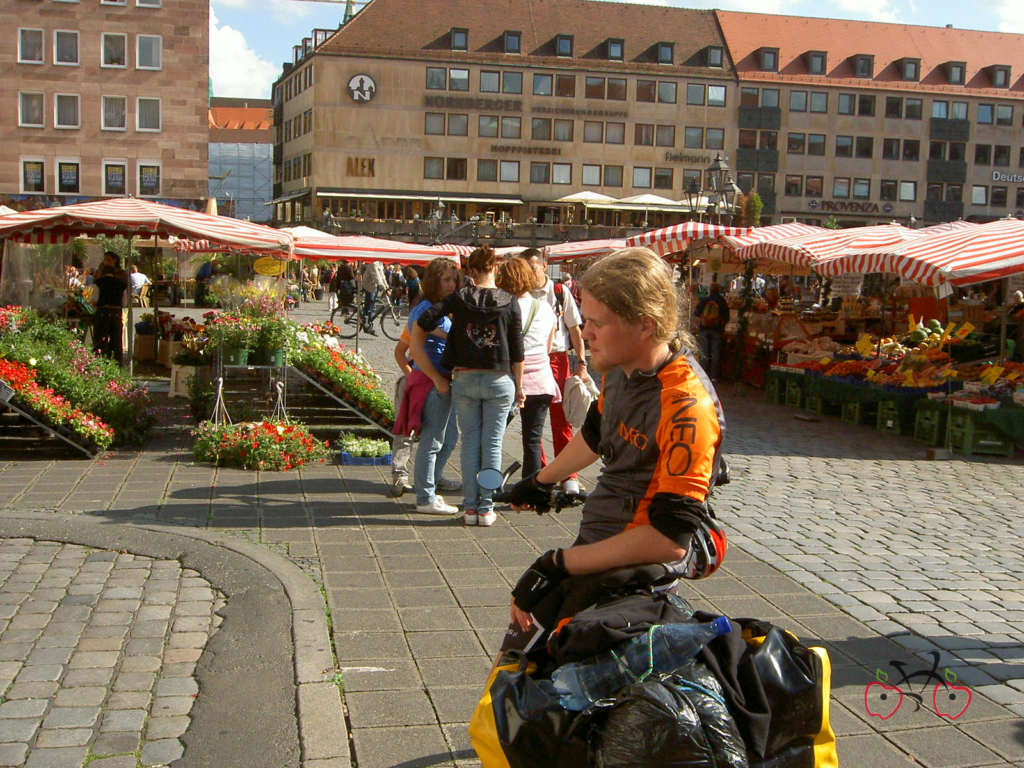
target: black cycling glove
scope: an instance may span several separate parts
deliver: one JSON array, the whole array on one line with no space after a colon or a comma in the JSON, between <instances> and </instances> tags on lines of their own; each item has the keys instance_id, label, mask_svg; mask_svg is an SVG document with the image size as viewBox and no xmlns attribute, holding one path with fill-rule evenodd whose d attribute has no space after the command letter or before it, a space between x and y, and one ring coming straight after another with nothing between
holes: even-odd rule
<instances>
[{"instance_id":1,"label":"black cycling glove","mask_svg":"<svg viewBox=\"0 0 1024 768\"><path fill-rule=\"evenodd\" d=\"M519 579L512 592L514 604L523 611L529 613L563 581L569 575L564 565L563 550L557 549L547 551L534 562Z\"/></svg>"},{"instance_id":2,"label":"black cycling glove","mask_svg":"<svg viewBox=\"0 0 1024 768\"><path fill-rule=\"evenodd\" d=\"M525 506L534 508L539 515L549 511L551 507L551 496L555 484L547 484L537 481L535 473L529 477L522 479L510 488L505 489L493 496L495 502L508 503L515 506Z\"/></svg>"}]
</instances>

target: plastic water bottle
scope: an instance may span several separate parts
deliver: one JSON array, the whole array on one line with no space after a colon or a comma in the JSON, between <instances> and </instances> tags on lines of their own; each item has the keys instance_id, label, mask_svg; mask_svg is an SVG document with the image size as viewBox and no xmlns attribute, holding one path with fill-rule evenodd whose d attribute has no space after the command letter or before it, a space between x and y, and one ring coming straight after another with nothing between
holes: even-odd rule
<instances>
[{"instance_id":1,"label":"plastic water bottle","mask_svg":"<svg viewBox=\"0 0 1024 768\"><path fill-rule=\"evenodd\" d=\"M562 707L570 711L582 711L596 701L614 696L622 688L634 682L642 681L652 674L668 674L682 666L714 638L728 633L732 628L728 617L721 616L708 623L676 624L657 625L646 634L632 638L618 650L601 653L588 662L572 662L559 667L552 673L552 682Z\"/></svg>"}]
</instances>

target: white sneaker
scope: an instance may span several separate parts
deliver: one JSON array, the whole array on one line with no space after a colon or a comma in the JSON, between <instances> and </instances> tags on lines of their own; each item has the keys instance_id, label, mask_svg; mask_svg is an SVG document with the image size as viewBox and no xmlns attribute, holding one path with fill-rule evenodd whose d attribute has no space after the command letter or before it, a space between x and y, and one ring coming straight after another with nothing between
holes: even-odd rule
<instances>
[{"instance_id":1,"label":"white sneaker","mask_svg":"<svg viewBox=\"0 0 1024 768\"><path fill-rule=\"evenodd\" d=\"M476 510L466 510L464 513L464 524L467 526L476 526L478 523L478 515Z\"/></svg>"},{"instance_id":2,"label":"white sneaker","mask_svg":"<svg viewBox=\"0 0 1024 768\"><path fill-rule=\"evenodd\" d=\"M416 513L435 515L454 515L459 513L458 508L445 503L442 497L436 495L430 504L416 505Z\"/></svg>"},{"instance_id":3,"label":"white sneaker","mask_svg":"<svg viewBox=\"0 0 1024 768\"><path fill-rule=\"evenodd\" d=\"M476 524L479 526L491 526L495 523L497 516L493 510L488 512L478 512L476 516L477 520Z\"/></svg>"}]
</instances>

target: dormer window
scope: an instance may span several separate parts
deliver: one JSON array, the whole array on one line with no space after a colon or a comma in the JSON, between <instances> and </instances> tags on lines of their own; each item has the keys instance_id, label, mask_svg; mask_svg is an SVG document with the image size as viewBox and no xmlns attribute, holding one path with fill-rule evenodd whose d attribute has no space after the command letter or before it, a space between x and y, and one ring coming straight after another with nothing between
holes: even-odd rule
<instances>
[{"instance_id":1,"label":"dormer window","mask_svg":"<svg viewBox=\"0 0 1024 768\"><path fill-rule=\"evenodd\" d=\"M990 68L992 86L996 88L1009 88L1010 80L1010 75L1011 67L1003 65L995 65Z\"/></svg>"},{"instance_id":2,"label":"dormer window","mask_svg":"<svg viewBox=\"0 0 1024 768\"><path fill-rule=\"evenodd\" d=\"M856 55L854 58L854 76L858 78L873 78L873 73L874 57L871 55Z\"/></svg>"},{"instance_id":3,"label":"dormer window","mask_svg":"<svg viewBox=\"0 0 1024 768\"><path fill-rule=\"evenodd\" d=\"M760 67L761 71L778 72L779 49L762 47L759 52L760 54Z\"/></svg>"},{"instance_id":4,"label":"dormer window","mask_svg":"<svg viewBox=\"0 0 1024 768\"><path fill-rule=\"evenodd\" d=\"M555 44L556 55L560 57L572 57L573 53L573 36L569 35L556 35Z\"/></svg>"},{"instance_id":5,"label":"dormer window","mask_svg":"<svg viewBox=\"0 0 1024 768\"><path fill-rule=\"evenodd\" d=\"M720 68L723 67L724 59L724 54L722 46L711 46L706 49L706 63L708 67Z\"/></svg>"},{"instance_id":6,"label":"dormer window","mask_svg":"<svg viewBox=\"0 0 1024 768\"><path fill-rule=\"evenodd\" d=\"M660 42L657 46L657 60L659 64L672 64L674 60L674 44L666 42Z\"/></svg>"},{"instance_id":7,"label":"dormer window","mask_svg":"<svg viewBox=\"0 0 1024 768\"><path fill-rule=\"evenodd\" d=\"M462 28L452 28L450 32L451 49L455 51L468 51L468 29Z\"/></svg>"},{"instance_id":8,"label":"dormer window","mask_svg":"<svg viewBox=\"0 0 1024 768\"><path fill-rule=\"evenodd\" d=\"M822 51L812 51L807 53L807 65L809 74L818 75L826 75L827 53Z\"/></svg>"},{"instance_id":9,"label":"dormer window","mask_svg":"<svg viewBox=\"0 0 1024 768\"><path fill-rule=\"evenodd\" d=\"M902 80L907 81L912 81L917 82L920 78L920 59L914 58L902 58L900 68Z\"/></svg>"},{"instance_id":10,"label":"dormer window","mask_svg":"<svg viewBox=\"0 0 1024 768\"><path fill-rule=\"evenodd\" d=\"M609 60L618 61L624 61L624 41L621 39L609 39L607 42L607 56Z\"/></svg>"},{"instance_id":11,"label":"dormer window","mask_svg":"<svg viewBox=\"0 0 1024 768\"><path fill-rule=\"evenodd\" d=\"M507 54L521 54L521 31L506 31L504 34L504 52Z\"/></svg>"},{"instance_id":12,"label":"dormer window","mask_svg":"<svg viewBox=\"0 0 1024 768\"><path fill-rule=\"evenodd\" d=\"M956 85L961 85L965 84L965 74L966 66L965 62L948 62L946 66L947 70L948 83Z\"/></svg>"}]
</instances>

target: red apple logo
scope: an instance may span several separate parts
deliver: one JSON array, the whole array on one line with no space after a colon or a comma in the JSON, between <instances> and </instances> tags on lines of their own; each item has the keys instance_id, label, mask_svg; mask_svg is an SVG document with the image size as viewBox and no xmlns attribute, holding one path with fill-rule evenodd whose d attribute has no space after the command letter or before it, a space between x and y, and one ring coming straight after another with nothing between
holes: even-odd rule
<instances>
[{"instance_id":1,"label":"red apple logo","mask_svg":"<svg viewBox=\"0 0 1024 768\"><path fill-rule=\"evenodd\" d=\"M953 684L958 680L956 674L947 668L944 673L947 683L936 683L933 692L933 708L937 715L952 720L959 718L968 709L972 694L968 687Z\"/></svg>"},{"instance_id":2,"label":"red apple logo","mask_svg":"<svg viewBox=\"0 0 1024 768\"><path fill-rule=\"evenodd\" d=\"M870 683L866 686L864 699L865 703L865 709L870 716L886 720L892 717L899 708L902 702L903 694L899 688L887 685L888 675L882 670L877 668L876 673L877 680ZM878 686L876 701L871 702L872 688ZM875 710L872 709L872 703L875 703Z\"/></svg>"}]
</instances>

